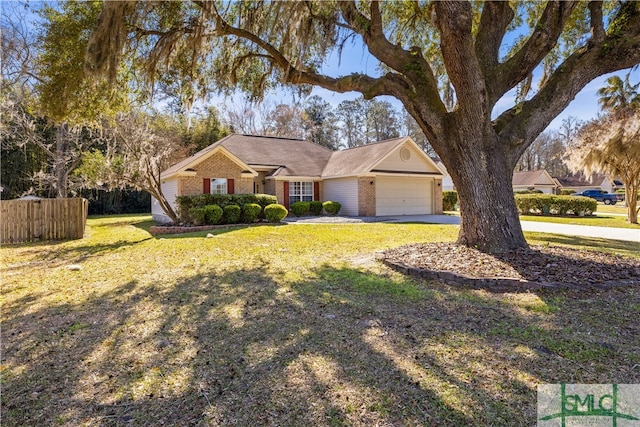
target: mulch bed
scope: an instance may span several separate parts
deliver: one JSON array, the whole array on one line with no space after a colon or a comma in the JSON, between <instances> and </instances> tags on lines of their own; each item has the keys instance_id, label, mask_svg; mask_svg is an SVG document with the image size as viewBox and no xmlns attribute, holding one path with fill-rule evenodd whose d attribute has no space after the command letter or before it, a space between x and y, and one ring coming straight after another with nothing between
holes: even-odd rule
<instances>
[{"instance_id":1,"label":"mulch bed","mask_svg":"<svg viewBox=\"0 0 640 427\"><path fill-rule=\"evenodd\" d=\"M487 254L472 248L451 243L426 243L409 245L386 251L380 257L384 263L397 270L418 277L450 281L472 287L500 292L512 290L536 290L546 288L556 289L560 288L579 289L597 288L608 289L618 286L640 285L640 260L615 255L556 246L533 246L528 249L520 249L496 255Z\"/></svg>"}]
</instances>

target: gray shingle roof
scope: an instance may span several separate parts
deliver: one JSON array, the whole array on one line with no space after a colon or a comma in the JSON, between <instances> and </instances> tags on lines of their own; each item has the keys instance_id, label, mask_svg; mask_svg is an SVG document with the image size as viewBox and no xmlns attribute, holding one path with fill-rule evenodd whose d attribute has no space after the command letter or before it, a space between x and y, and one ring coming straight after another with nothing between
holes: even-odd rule
<instances>
[{"instance_id":1,"label":"gray shingle roof","mask_svg":"<svg viewBox=\"0 0 640 427\"><path fill-rule=\"evenodd\" d=\"M281 167L276 173L281 176L320 176L333 151L309 141L294 139L236 134L232 134L209 146L190 157L162 172L163 176L170 175L183 169L219 146L223 147L248 165L267 165L274 166L274 169Z\"/></svg>"},{"instance_id":2,"label":"gray shingle roof","mask_svg":"<svg viewBox=\"0 0 640 427\"><path fill-rule=\"evenodd\" d=\"M541 177L544 173L544 170L535 170L531 171L514 172L513 177L512 186L531 186L543 184ZM544 185L552 185L552 182L545 182Z\"/></svg>"},{"instance_id":3,"label":"gray shingle roof","mask_svg":"<svg viewBox=\"0 0 640 427\"><path fill-rule=\"evenodd\" d=\"M348 175L369 172L373 166L385 156L405 141L408 137L401 137L348 149L333 152L329 161L324 169L322 175L327 177Z\"/></svg>"}]
</instances>

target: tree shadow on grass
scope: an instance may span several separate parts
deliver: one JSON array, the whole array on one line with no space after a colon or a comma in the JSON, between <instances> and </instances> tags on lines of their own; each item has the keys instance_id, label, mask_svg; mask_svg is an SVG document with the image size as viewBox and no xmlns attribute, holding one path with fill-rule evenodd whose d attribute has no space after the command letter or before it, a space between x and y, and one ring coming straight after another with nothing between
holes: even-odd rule
<instances>
[{"instance_id":1,"label":"tree shadow on grass","mask_svg":"<svg viewBox=\"0 0 640 427\"><path fill-rule=\"evenodd\" d=\"M308 278L289 282L265 266L222 273L201 269L175 283L142 284L135 281L115 285L110 292L56 305L43 306L32 300L21 302L22 310L4 314L2 345L4 362L2 404L4 425L38 425L44 423L122 425L319 425L531 425L535 416L535 382L575 375L573 362L531 350L538 342L532 331L548 334L545 323L565 321L558 312L540 317L495 296L475 291L463 291L433 282L415 281L391 273L382 275L360 268L323 266L309 272ZM607 382L623 379L616 362L599 360L579 376L582 380L594 379L594 372L609 375ZM545 368L561 370L551 375Z\"/></svg>"},{"instance_id":2,"label":"tree shadow on grass","mask_svg":"<svg viewBox=\"0 0 640 427\"><path fill-rule=\"evenodd\" d=\"M638 243L636 242L599 238L574 236L548 233L532 233L526 233L526 235L543 236L542 240L551 244L556 244L578 246L582 246L588 249L598 250L601 251L604 249L624 253L638 252ZM635 233L636 231L630 228L629 233Z\"/></svg>"},{"instance_id":3,"label":"tree shadow on grass","mask_svg":"<svg viewBox=\"0 0 640 427\"><path fill-rule=\"evenodd\" d=\"M167 234L158 234L153 237L157 239L177 239L184 238L203 237L209 234L214 236L232 232L244 230L248 228L261 227L279 227L289 225L285 223L258 223L254 224L222 224L212 229L201 231L193 231L181 233ZM133 224L137 227L145 231L150 233L150 226L158 225L152 221L144 222L137 224Z\"/></svg>"},{"instance_id":4,"label":"tree shadow on grass","mask_svg":"<svg viewBox=\"0 0 640 427\"><path fill-rule=\"evenodd\" d=\"M28 245L29 249L23 250L22 255L26 258L31 256L37 259L29 263L30 265L41 264L45 264L49 268L67 264L78 264L88 260L116 250L124 250L128 248L152 239L152 237L146 237L138 240L124 239L104 244L90 243L59 246L50 242L44 242ZM3 271L7 272L24 269L26 265L22 264L4 266ZM68 241L59 243L70 243Z\"/></svg>"}]
</instances>

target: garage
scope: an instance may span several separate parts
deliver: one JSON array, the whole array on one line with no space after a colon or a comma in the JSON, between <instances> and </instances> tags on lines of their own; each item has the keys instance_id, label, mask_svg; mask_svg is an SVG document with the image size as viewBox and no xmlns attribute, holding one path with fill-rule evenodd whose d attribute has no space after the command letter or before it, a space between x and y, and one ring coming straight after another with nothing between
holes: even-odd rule
<instances>
[{"instance_id":1,"label":"garage","mask_svg":"<svg viewBox=\"0 0 640 427\"><path fill-rule=\"evenodd\" d=\"M425 177L395 176L377 176L376 181L376 215L380 216L399 215L415 215L432 214L432 210L433 178Z\"/></svg>"}]
</instances>

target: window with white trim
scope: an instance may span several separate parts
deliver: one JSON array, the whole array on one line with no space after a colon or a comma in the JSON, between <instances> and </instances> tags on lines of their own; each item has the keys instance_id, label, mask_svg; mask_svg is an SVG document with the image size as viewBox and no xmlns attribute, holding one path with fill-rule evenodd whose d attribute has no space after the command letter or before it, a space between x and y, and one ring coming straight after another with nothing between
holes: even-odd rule
<instances>
[{"instance_id":1,"label":"window with white trim","mask_svg":"<svg viewBox=\"0 0 640 427\"><path fill-rule=\"evenodd\" d=\"M289 202L292 203L300 201L313 201L314 191L314 186L313 182L290 182L289 189Z\"/></svg>"},{"instance_id":2,"label":"window with white trim","mask_svg":"<svg viewBox=\"0 0 640 427\"><path fill-rule=\"evenodd\" d=\"M213 194L228 194L227 185L227 179L225 178L212 178L210 182L210 193Z\"/></svg>"}]
</instances>

